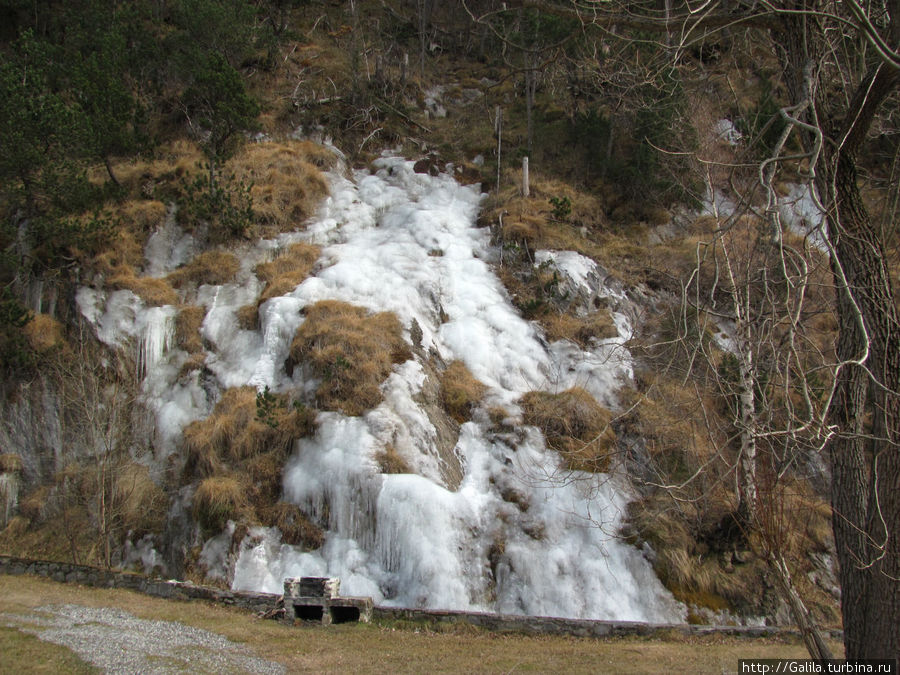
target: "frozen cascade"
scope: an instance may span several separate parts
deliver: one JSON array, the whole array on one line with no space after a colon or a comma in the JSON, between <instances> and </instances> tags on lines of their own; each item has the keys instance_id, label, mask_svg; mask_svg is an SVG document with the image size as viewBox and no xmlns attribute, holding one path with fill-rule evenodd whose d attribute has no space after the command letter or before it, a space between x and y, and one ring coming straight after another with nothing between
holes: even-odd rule
<instances>
[{"instance_id":1,"label":"frozen cascade","mask_svg":"<svg viewBox=\"0 0 900 675\"><path fill-rule=\"evenodd\" d=\"M442 457L435 427L417 400L426 380L425 366L418 357L398 366L383 385L384 402L359 418L320 412L316 436L300 440L284 471L284 496L328 528L322 548L308 553L282 543L277 528L252 528L234 565L233 588L280 592L284 576L339 575L344 593L370 595L380 604L621 620L680 621L685 611L660 584L642 552L615 538L629 495L626 482L615 475L563 474L558 455L547 450L539 430L523 427L499 434L484 414L462 425L454 452L465 473L453 490L442 480ZM142 345L144 400L157 417L157 454L163 458L176 447L181 431L191 421L209 415L221 389L249 385L281 392L314 387L297 367L289 377L283 366L303 308L323 299L338 299L376 311L393 311L408 330L414 319L421 329L421 353L461 361L489 388L489 404L505 407L511 421L521 413L515 401L525 392L583 386L606 405L615 406L615 387L631 378L631 361L624 344L631 331L627 313L616 309L616 291L605 287L593 261L567 252L541 252L572 284L608 299L619 335L585 350L565 341L549 344L537 328L517 314L490 265L495 256L488 231L474 226L482 195L474 188L461 186L450 177L415 174L409 161L387 157L375 162L375 171L331 177L332 192L315 220L303 231L244 248L238 283L200 287L189 301L206 309L201 331L206 347L206 375L180 373L187 355L171 343L175 307L149 308L128 291L79 290L79 309L105 343L122 346L129 338ZM253 265L270 258L273 251L301 238L323 247L316 274L289 293L259 306L259 331L241 330L235 312L258 298L263 286L252 273ZM147 246L148 268L158 274L180 263L190 242L171 229ZM381 475L375 456L390 443L417 473ZM220 559L210 543L207 558Z\"/></svg>"},{"instance_id":2,"label":"frozen cascade","mask_svg":"<svg viewBox=\"0 0 900 675\"><path fill-rule=\"evenodd\" d=\"M170 305L162 307L154 307L148 308L140 314L141 322L141 329L137 363L139 377L143 378L147 374L155 370L156 366L172 345L174 334L174 324L175 308Z\"/></svg>"},{"instance_id":3,"label":"frozen cascade","mask_svg":"<svg viewBox=\"0 0 900 675\"><path fill-rule=\"evenodd\" d=\"M614 477L581 475L563 482L558 457L546 450L540 433L530 429L516 443L491 437L485 421L463 424L456 450L466 471L458 490L450 491L438 480L428 420L411 397L421 386L421 367L412 362L398 366L383 387L386 401L359 419L323 412L316 437L301 440L284 473L285 497L329 525L325 544L319 552L302 552L279 543L277 531L260 528L246 544L235 567L234 588L279 592L283 576L326 574L341 577L344 592L371 595L382 604L580 617L660 621L681 620L684 611L664 590L640 552L614 537L628 498L624 483ZM584 386L611 405L616 384L631 375L630 360L621 342L631 333L626 315L613 313L621 338L603 342L591 353L564 342L546 346L534 326L517 315L491 268L490 233L473 225L481 195L446 176L431 177L413 173L410 162L388 158L378 161L376 173L358 173L355 182L338 178L319 220L307 230L310 239L324 246L320 271L289 294L304 307L322 299L338 299L379 311L394 311L406 327L415 319L422 330L422 348L435 351L446 361L460 359L490 389L491 398L517 412L514 402L524 391ZM376 468L374 454L391 440L405 456L420 456L423 475L381 475ZM591 291L613 295L597 280L593 261L560 253L554 260L563 272L572 270L573 283L592 285ZM505 489L520 493L527 505L508 503L500 494Z\"/></svg>"}]
</instances>

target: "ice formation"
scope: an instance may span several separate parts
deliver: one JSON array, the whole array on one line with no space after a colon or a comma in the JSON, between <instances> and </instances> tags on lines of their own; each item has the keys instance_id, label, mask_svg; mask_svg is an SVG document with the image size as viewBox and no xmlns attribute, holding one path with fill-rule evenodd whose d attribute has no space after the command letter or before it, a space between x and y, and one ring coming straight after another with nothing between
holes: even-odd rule
<instances>
[{"instance_id":1,"label":"ice formation","mask_svg":"<svg viewBox=\"0 0 900 675\"><path fill-rule=\"evenodd\" d=\"M128 290L106 294L86 288L79 292L79 307L106 343L122 345L129 337L140 344L144 398L156 415L160 454L171 453L185 424L209 414L218 391L247 384L279 392L311 389L298 368L289 376L282 368L304 307L323 299L338 299L376 311L394 311L408 332L414 321L422 332L420 356L397 366L382 387L385 401L359 418L328 411L319 414L317 434L300 440L284 471L284 498L296 504L327 529L323 547L310 553L281 543L277 528L254 528L245 540L234 568L234 588L279 592L285 576L338 575L343 593L370 595L380 604L623 620L680 621L684 610L659 583L643 553L615 537L630 493L617 475L566 472L537 429L521 426L497 432L485 413L462 425L454 453L464 473L458 485L448 485L441 471L448 458L437 449L437 432L418 397L426 378L424 356L446 363L460 359L489 390L487 399L516 419L518 398L527 391L584 387L605 404L614 407L616 386L631 377L631 361L623 343L632 330L626 313L612 311L619 335L585 350L565 341L549 344L537 327L519 316L490 265L494 255L489 232L474 225L482 194L445 176L415 174L410 161L386 156L375 163L374 170L332 176L332 192L318 218L303 231L242 249L242 271L236 283L198 288L194 302L206 308L201 334L209 347L207 380L177 378L185 355L171 344L172 308L147 308ZM257 300L262 287L250 270L275 250L302 238L323 247L316 273L287 295L270 299L259 307L260 330L241 330L234 311ZM539 262L554 265L575 291L624 299L605 285L593 261L569 252L540 252ZM158 274L172 268L165 256L181 257L191 243L174 230L151 241L149 269ZM375 456L390 443L417 473L390 475L380 473ZM211 560L224 559L214 541L204 554Z\"/></svg>"}]
</instances>

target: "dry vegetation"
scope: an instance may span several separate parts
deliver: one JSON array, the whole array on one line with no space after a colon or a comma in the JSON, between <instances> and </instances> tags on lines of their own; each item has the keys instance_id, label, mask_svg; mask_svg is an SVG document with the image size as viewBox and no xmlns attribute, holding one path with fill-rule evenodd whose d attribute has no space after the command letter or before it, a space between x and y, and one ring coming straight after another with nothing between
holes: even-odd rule
<instances>
[{"instance_id":1,"label":"dry vegetation","mask_svg":"<svg viewBox=\"0 0 900 675\"><path fill-rule=\"evenodd\" d=\"M321 252L319 247L304 243L295 243L279 254L272 261L257 265L254 271L258 278L266 284L265 288L260 297L258 303L262 303L271 298L284 295L292 291L298 286L310 275Z\"/></svg>"},{"instance_id":2,"label":"dry vegetation","mask_svg":"<svg viewBox=\"0 0 900 675\"><path fill-rule=\"evenodd\" d=\"M308 365L315 376L322 379L317 391L317 405L323 409L341 411L348 415L360 415L378 405L382 399L380 386L390 373L393 365L407 360L412 356L402 336L402 328L396 316L388 312L370 314L366 309L338 301L322 301L306 309L306 318L298 330L290 349L290 356L293 362Z\"/></svg>"},{"instance_id":3,"label":"dry vegetation","mask_svg":"<svg viewBox=\"0 0 900 675\"><path fill-rule=\"evenodd\" d=\"M193 514L209 535L221 532L227 520L234 520L241 528L235 538L238 543L249 525L261 524L278 527L286 543L317 549L322 543L322 532L296 506L279 502L283 468L295 441L310 434L314 428L314 412L298 404L289 402L286 396L260 392L251 386L226 390L210 417L190 424L184 431L184 440L187 456L185 470L187 477L196 476L201 478L193 503Z\"/></svg>"},{"instance_id":4,"label":"dry vegetation","mask_svg":"<svg viewBox=\"0 0 900 675\"><path fill-rule=\"evenodd\" d=\"M311 428L312 421L310 412L298 406L289 405L285 397L278 397L269 419L261 417L257 391L254 387L246 386L226 390L210 416L204 420L191 423L184 431L187 471L200 476L211 476L223 473L226 469L239 467L244 462L273 449L285 454L290 450L294 440L307 435Z\"/></svg>"},{"instance_id":5,"label":"dry vegetation","mask_svg":"<svg viewBox=\"0 0 900 675\"><path fill-rule=\"evenodd\" d=\"M584 389L574 388L555 394L539 391L528 392L519 402L523 410L523 422L538 427L544 434L548 447L559 452L569 470L596 472L606 472L609 468L612 456L615 452L616 436L611 426L612 413L602 406Z\"/></svg>"},{"instance_id":6,"label":"dry vegetation","mask_svg":"<svg viewBox=\"0 0 900 675\"><path fill-rule=\"evenodd\" d=\"M28 344L36 353L44 355L53 350L60 348L65 345L64 327L58 320L46 314L37 313L33 315L31 319L24 327L23 331Z\"/></svg>"},{"instance_id":7,"label":"dry vegetation","mask_svg":"<svg viewBox=\"0 0 900 675\"><path fill-rule=\"evenodd\" d=\"M20 455L13 453L2 453L0 456L0 473L17 473L22 471L24 466Z\"/></svg>"},{"instance_id":8,"label":"dry vegetation","mask_svg":"<svg viewBox=\"0 0 900 675\"><path fill-rule=\"evenodd\" d=\"M412 471L408 463L399 453L393 445L389 445L376 453L375 458L381 472L387 474L398 474L411 473Z\"/></svg>"},{"instance_id":9,"label":"dry vegetation","mask_svg":"<svg viewBox=\"0 0 900 675\"><path fill-rule=\"evenodd\" d=\"M200 331L206 312L205 307L194 305L181 306L175 319L175 338L179 347L192 355L204 353L204 347Z\"/></svg>"},{"instance_id":10,"label":"dry vegetation","mask_svg":"<svg viewBox=\"0 0 900 675\"><path fill-rule=\"evenodd\" d=\"M479 403L486 391L486 386L476 379L462 361L452 361L442 374L440 380L440 389L441 397L444 408L456 422L463 423L469 420L474 409Z\"/></svg>"},{"instance_id":11,"label":"dry vegetation","mask_svg":"<svg viewBox=\"0 0 900 675\"><path fill-rule=\"evenodd\" d=\"M262 226L264 235L270 236L275 233L297 229L314 213L322 199L328 194L328 183L322 171L335 167L337 157L325 147L306 141L285 141L280 143L271 142L247 144L238 155L228 162L226 170L234 173L235 179L252 185L250 192L255 217Z\"/></svg>"},{"instance_id":12,"label":"dry vegetation","mask_svg":"<svg viewBox=\"0 0 900 675\"><path fill-rule=\"evenodd\" d=\"M179 288L187 284L204 285L219 285L232 282L240 267L240 263L234 254L224 250L210 250L202 253L170 274L167 279L174 287Z\"/></svg>"},{"instance_id":13,"label":"dry vegetation","mask_svg":"<svg viewBox=\"0 0 900 675\"><path fill-rule=\"evenodd\" d=\"M239 520L247 506L245 495L246 487L236 478L228 476L212 476L202 480L195 491L193 498L193 514L195 519L209 536L221 532L228 520Z\"/></svg>"}]
</instances>

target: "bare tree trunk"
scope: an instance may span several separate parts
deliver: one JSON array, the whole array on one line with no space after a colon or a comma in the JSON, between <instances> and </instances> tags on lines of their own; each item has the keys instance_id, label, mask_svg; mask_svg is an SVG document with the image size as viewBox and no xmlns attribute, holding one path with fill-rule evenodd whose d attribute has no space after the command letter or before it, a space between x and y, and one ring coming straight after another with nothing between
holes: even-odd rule
<instances>
[{"instance_id":1,"label":"bare tree trunk","mask_svg":"<svg viewBox=\"0 0 900 675\"><path fill-rule=\"evenodd\" d=\"M769 561L769 566L774 572L782 596L788 603L793 617L807 649L812 658L819 660L830 659L834 658L830 650L798 593L793 583L791 575L783 556L771 554Z\"/></svg>"}]
</instances>

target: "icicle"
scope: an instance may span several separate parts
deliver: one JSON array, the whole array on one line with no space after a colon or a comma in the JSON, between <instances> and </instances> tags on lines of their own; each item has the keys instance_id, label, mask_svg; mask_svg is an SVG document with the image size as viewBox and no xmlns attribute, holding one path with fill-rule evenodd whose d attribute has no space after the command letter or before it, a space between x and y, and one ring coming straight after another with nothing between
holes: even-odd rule
<instances>
[{"instance_id":1,"label":"icicle","mask_svg":"<svg viewBox=\"0 0 900 675\"><path fill-rule=\"evenodd\" d=\"M170 306L149 308L142 313L141 317L142 329L139 337L137 365L137 375L139 379L143 379L151 372L170 348L174 339L174 308Z\"/></svg>"}]
</instances>

